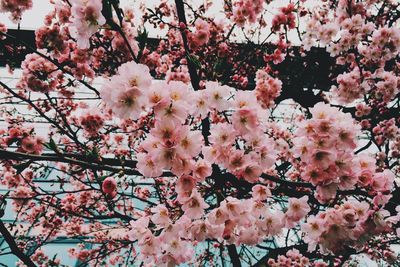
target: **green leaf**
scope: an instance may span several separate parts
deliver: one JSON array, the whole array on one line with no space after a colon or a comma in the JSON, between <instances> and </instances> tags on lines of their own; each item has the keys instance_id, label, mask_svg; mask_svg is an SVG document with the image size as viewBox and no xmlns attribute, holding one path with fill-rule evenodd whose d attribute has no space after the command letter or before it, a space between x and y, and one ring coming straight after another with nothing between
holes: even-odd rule
<instances>
[{"instance_id":1,"label":"green leaf","mask_svg":"<svg viewBox=\"0 0 400 267\"><path fill-rule=\"evenodd\" d=\"M196 68L200 69L201 68L201 64L199 60L195 55L187 54L186 56L188 61L195 65L196 67Z\"/></svg>"},{"instance_id":2,"label":"green leaf","mask_svg":"<svg viewBox=\"0 0 400 267\"><path fill-rule=\"evenodd\" d=\"M44 146L49 149L56 152L57 153L59 153L59 150L56 143L55 142L51 137L48 143L44 143Z\"/></svg>"},{"instance_id":3,"label":"green leaf","mask_svg":"<svg viewBox=\"0 0 400 267\"><path fill-rule=\"evenodd\" d=\"M138 45L141 50L143 50L147 42L148 38L148 33L146 29L144 27L143 30L138 29L138 34L136 38L137 42L138 40Z\"/></svg>"},{"instance_id":4,"label":"green leaf","mask_svg":"<svg viewBox=\"0 0 400 267\"><path fill-rule=\"evenodd\" d=\"M106 21L112 20L112 7L110 2L106 0L103 0L102 3L102 7L103 5L102 11L101 11L103 16L105 17Z\"/></svg>"},{"instance_id":5,"label":"green leaf","mask_svg":"<svg viewBox=\"0 0 400 267\"><path fill-rule=\"evenodd\" d=\"M31 163L30 161L27 162L15 165L13 167L17 172L17 174L21 174L26 168L28 168Z\"/></svg>"}]
</instances>

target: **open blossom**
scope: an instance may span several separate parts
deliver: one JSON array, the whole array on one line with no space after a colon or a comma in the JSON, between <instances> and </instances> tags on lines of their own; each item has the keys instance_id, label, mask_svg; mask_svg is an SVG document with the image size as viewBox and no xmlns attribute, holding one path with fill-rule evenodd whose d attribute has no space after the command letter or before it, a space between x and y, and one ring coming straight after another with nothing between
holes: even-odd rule
<instances>
[{"instance_id":1,"label":"open blossom","mask_svg":"<svg viewBox=\"0 0 400 267\"><path fill-rule=\"evenodd\" d=\"M170 218L169 217L169 212L167 208L163 205L159 205L155 207L151 209L151 210L153 214L151 218L151 221L156 224L162 226L168 226L171 222Z\"/></svg>"},{"instance_id":2,"label":"open blossom","mask_svg":"<svg viewBox=\"0 0 400 267\"><path fill-rule=\"evenodd\" d=\"M208 177L212 174L212 170L211 165L208 161L200 159L195 164L193 172L193 177L198 181L204 181L206 177Z\"/></svg>"},{"instance_id":3,"label":"open blossom","mask_svg":"<svg viewBox=\"0 0 400 267\"><path fill-rule=\"evenodd\" d=\"M144 175L146 177L157 177L161 175L163 171L163 169L162 168L152 156L151 154L143 153L139 153L136 155L137 159L137 167L140 173Z\"/></svg>"},{"instance_id":4,"label":"open blossom","mask_svg":"<svg viewBox=\"0 0 400 267\"><path fill-rule=\"evenodd\" d=\"M195 107L188 112L195 117L200 116L198 117L202 118L206 117L210 110L209 103L209 97L206 90L201 90L193 93L192 98L193 96L193 100Z\"/></svg>"},{"instance_id":5,"label":"open blossom","mask_svg":"<svg viewBox=\"0 0 400 267\"><path fill-rule=\"evenodd\" d=\"M182 209L189 218L196 219L200 218L204 213L204 209L208 208L209 206L204 200L200 193L195 190L193 190L191 195L184 202L182 206Z\"/></svg>"},{"instance_id":6,"label":"open blossom","mask_svg":"<svg viewBox=\"0 0 400 267\"><path fill-rule=\"evenodd\" d=\"M274 236L280 233L284 227L284 216L283 212L279 211L271 211L269 210L261 216L264 217L258 222L259 232L267 236Z\"/></svg>"},{"instance_id":7,"label":"open blossom","mask_svg":"<svg viewBox=\"0 0 400 267\"><path fill-rule=\"evenodd\" d=\"M252 191L252 197L255 199L260 200L264 200L271 196L272 195L270 190L268 187L261 185L258 184L258 185L253 186Z\"/></svg>"},{"instance_id":8,"label":"open blossom","mask_svg":"<svg viewBox=\"0 0 400 267\"><path fill-rule=\"evenodd\" d=\"M213 125L213 126L210 131L211 135L210 135L209 139L214 145L225 146L229 146L233 144L235 140L236 137L235 130L232 125L233 124L223 123L218 123L220 124Z\"/></svg>"},{"instance_id":9,"label":"open blossom","mask_svg":"<svg viewBox=\"0 0 400 267\"><path fill-rule=\"evenodd\" d=\"M288 226L291 226L303 218L309 213L311 209L307 202L308 200L308 196L304 196L301 198L289 198L288 208L285 214L286 222Z\"/></svg>"},{"instance_id":10,"label":"open blossom","mask_svg":"<svg viewBox=\"0 0 400 267\"><path fill-rule=\"evenodd\" d=\"M262 174L262 170L260 166L258 164L254 163L250 163L246 165L245 165L240 173L242 177L246 180L250 182L256 182L261 175Z\"/></svg>"},{"instance_id":11,"label":"open blossom","mask_svg":"<svg viewBox=\"0 0 400 267\"><path fill-rule=\"evenodd\" d=\"M227 101L230 95L231 88L225 85L223 86L219 85L218 82L206 82L206 92L208 95L208 102L210 107L217 110L217 111L221 111L225 110L228 106L227 107L228 103Z\"/></svg>"},{"instance_id":12,"label":"open blossom","mask_svg":"<svg viewBox=\"0 0 400 267\"><path fill-rule=\"evenodd\" d=\"M375 173L370 184L373 190L379 192L389 192L393 189L394 185L395 175L391 171L386 169L382 172Z\"/></svg>"},{"instance_id":13,"label":"open blossom","mask_svg":"<svg viewBox=\"0 0 400 267\"><path fill-rule=\"evenodd\" d=\"M30 136L23 138L21 142L21 150L26 153L35 154L41 154L41 153L43 149L43 139L39 137L33 137Z\"/></svg>"},{"instance_id":14,"label":"open blossom","mask_svg":"<svg viewBox=\"0 0 400 267\"><path fill-rule=\"evenodd\" d=\"M101 13L102 7L102 0L88 0L84 1L78 0L71 0L71 8L72 22L70 26L70 30L72 37L77 40L77 44L80 49L85 49L89 48L90 44L89 39L98 30L101 25L105 24L105 19Z\"/></svg>"},{"instance_id":15,"label":"open blossom","mask_svg":"<svg viewBox=\"0 0 400 267\"><path fill-rule=\"evenodd\" d=\"M142 239L146 234L150 232L150 231L148 228L149 223L150 219L149 217L144 217L144 216L135 221L130 221L131 229L128 234L130 240L133 241L137 240L138 239Z\"/></svg>"},{"instance_id":16,"label":"open blossom","mask_svg":"<svg viewBox=\"0 0 400 267\"><path fill-rule=\"evenodd\" d=\"M256 112L254 109L246 108L242 108L238 110L233 114L232 119L233 126L241 135L245 135L249 133L254 132L257 128L259 124Z\"/></svg>"},{"instance_id":17,"label":"open blossom","mask_svg":"<svg viewBox=\"0 0 400 267\"><path fill-rule=\"evenodd\" d=\"M149 73L149 70L147 66L133 62L129 62L122 65L118 68L118 74L111 77L111 79L105 82L101 90L101 95L102 99L111 110L120 118L137 120L140 116L141 112L145 110L147 106L147 102L145 100L144 92L148 89L151 84L152 79Z\"/></svg>"},{"instance_id":18,"label":"open blossom","mask_svg":"<svg viewBox=\"0 0 400 267\"><path fill-rule=\"evenodd\" d=\"M177 192L180 199L187 199L187 197L191 195L192 191L195 187L196 183L196 181L193 176L189 175L181 175L183 176L179 177L176 183L176 192Z\"/></svg>"}]
</instances>

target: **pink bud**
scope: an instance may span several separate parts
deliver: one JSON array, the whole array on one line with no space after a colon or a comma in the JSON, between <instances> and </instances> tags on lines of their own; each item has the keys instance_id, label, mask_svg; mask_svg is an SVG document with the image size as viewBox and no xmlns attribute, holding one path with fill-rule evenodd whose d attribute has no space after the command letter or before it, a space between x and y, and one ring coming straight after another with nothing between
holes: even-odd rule
<instances>
[{"instance_id":1,"label":"pink bud","mask_svg":"<svg viewBox=\"0 0 400 267\"><path fill-rule=\"evenodd\" d=\"M103 182L102 186L102 190L107 194L111 194L116 190L117 184L114 178L112 177L107 177Z\"/></svg>"}]
</instances>

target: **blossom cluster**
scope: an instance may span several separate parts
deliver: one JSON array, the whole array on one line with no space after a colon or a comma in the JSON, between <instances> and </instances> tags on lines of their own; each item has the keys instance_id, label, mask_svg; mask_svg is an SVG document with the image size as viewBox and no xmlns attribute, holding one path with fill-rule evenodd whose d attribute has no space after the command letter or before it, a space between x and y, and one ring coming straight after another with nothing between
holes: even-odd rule
<instances>
[{"instance_id":1,"label":"blossom cluster","mask_svg":"<svg viewBox=\"0 0 400 267\"><path fill-rule=\"evenodd\" d=\"M256 81L255 94L260 104L265 108L271 107L274 103L274 100L280 95L282 87L282 83L278 78L274 78L269 75L268 73L263 70L258 70L256 74Z\"/></svg>"},{"instance_id":2,"label":"blossom cluster","mask_svg":"<svg viewBox=\"0 0 400 267\"><path fill-rule=\"evenodd\" d=\"M386 141L395 139L399 135L400 131L399 127L396 126L396 122L394 118L393 118L389 120L384 120L380 122L377 126L373 127L372 131L375 136L374 137L376 141L378 144L382 144Z\"/></svg>"},{"instance_id":3,"label":"blossom cluster","mask_svg":"<svg viewBox=\"0 0 400 267\"><path fill-rule=\"evenodd\" d=\"M274 17L272 21L272 28L275 32L280 30L282 26L287 28L285 29L294 29L296 25L296 19L294 11L295 11L295 7L293 3L292 3L287 6L280 9L280 13L275 16Z\"/></svg>"},{"instance_id":4,"label":"blossom cluster","mask_svg":"<svg viewBox=\"0 0 400 267\"><path fill-rule=\"evenodd\" d=\"M18 151L25 153L34 154L41 154L43 147L43 143L44 141L42 137L38 136L34 136L33 132L34 132L32 128L14 127L8 131L8 133L5 137L1 139L1 143L6 146L12 147L13 143L18 145Z\"/></svg>"},{"instance_id":5,"label":"blossom cluster","mask_svg":"<svg viewBox=\"0 0 400 267\"><path fill-rule=\"evenodd\" d=\"M388 103L398 92L397 77L392 73L388 71L384 71L382 67L387 62L398 56L400 52L400 30L395 27L384 26L370 19L374 8L372 2L361 2L353 5L353 2L338 1L338 6L332 13L333 16L327 18L325 12L326 6L322 5L314 9L306 25L306 32L303 36L303 47L307 50L317 43L324 45L331 56L338 56L337 60L338 64L344 65L348 64L351 70L337 76L337 80L338 86L332 86L331 90L341 103L350 103L355 100L361 98L368 93L378 100ZM372 71L371 66L376 67L376 72ZM353 12L347 12L353 8Z\"/></svg>"},{"instance_id":6,"label":"blossom cluster","mask_svg":"<svg viewBox=\"0 0 400 267\"><path fill-rule=\"evenodd\" d=\"M323 253L339 253L344 250L349 246L358 249L362 248L365 242L371 236L384 232L391 232L391 225L397 223L398 218L391 216L389 212L385 210L375 210L370 208L370 204L366 202L360 202L355 200L351 200L319 213L315 216L309 216L306 223L302 225L302 231L306 234L305 239L309 246L309 250L313 251L319 245Z\"/></svg>"},{"instance_id":7,"label":"blossom cluster","mask_svg":"<svg viewBox=\"0 0 400 267\"><path fill-rule=\"evenodd\" d=\"M191 49L194 50L198 47L205 45L208 41L210 37L210 27L209 23L201 19L197 19L195 23L195 32L191 33L188 35L189 43Z\"/></svg>"},{"instance_id":8,"label":"blossom cluster","mask_svg":"<svg viewBox=\"0 0 400 267\"><path fill-rule=\"evenodd\" d=\"M65 36L65 31L62 30L59 25L52 25L51 27L49 26L44 26L40 28L35 31L35 38L36 44L39 49L47 49L49 52L52 51L58 56L62 56L59 54L66 53L67 45L67 44Z\"/></svg>"},{"instance_id":9,"label":"blossom cluster","mask_svg":"<svg viewBox=\"0 0 400 267\"><path fill-rule=\"evenodd\" d=\"M32 0L1 0L0 3L0 12L8 12L10 13L10 17L14 22L18 22L21 18L22 13L27 10L29 10L32 6Z\"/></svg>"},{"instance_id":10,"label":"blossom cluster","mask_svg":"<svg viewBox=\"0 0 400 267\"><path fill-rule=\"evenodd\" d=\"M21 68L23 69L23 73L21 78L17 85L18 88L39 92L46 93L53 91L62 83L63 79L63 73L59 71L57 66L47 60L39 55L35 54L28 54L23 62L22 61Z\"/></svg>"},{"instance_id":11,"label":"blossom cluster","mask_svg":"<svg viewBox=\"0 0 400 267\"><path fill-rule=\"evenodd\" d=\"M339 102L344 103L350 103L364 96L365 92L367 91L366 84L361 84L360 72L358 68L354 68L351 72L338 75L337 80L338 86L332 86L331 91L336 98L337 98Z\"/></svg>"},{"instance_id":12,"label":"blossom cluster","mask_svg":"<svg viewBox=\"0 0 400 267\"><path fill-rule=\"evenodd\" d=\"M153 264L178 264L191 260L193 251L192 242L199 242L209 239L215 239L228 244L239 244L256 245L264 239L280 234L284 227L294 227L310 210L306 197L299 199L295 198L289 199L289 206L285 213L279 210L268 207L263 201L270 197L270 193L268 187L257 185L253 187L253 199L241 200L231 197L222 201L219 207L210 211L205 219L201 220L201 214L194 211L206 207L198 192L184 184L180 190L190 189L192 192L190 196L191 200L188 204L184 205L185 214L172 223L170 211L163 205L159 205L151 209L152 213L151 217L143 217L136 221L131 222L132 229L129 234L131 241L138 241L142 259ZM150 220L162 231L157 235L153 234L149 228Z\"/></svg>"},{"instance_id":13,"label":"blossom cluster","mask_svg":"<svg viewBox=\"0 0 400 267\"><path fill-rule=\"evenodd\" d=\"M388 169L383 173L375 173L375 160L367 155L361 154L357 155L353 154L356 147L356 137L360 135L360 126L352 119L351 115L343 113L336 108L330 106L325 104L319 103L310 110L312 118L303 122L300 126L296 133L297 137L293 140L294 146L294 155L301 158L301 163L302 179L311 183L318 188L316 197L323 202L330 200L335 196L337 189L344 190L352 189L358 184L365 187L370 185L373 191L389 192L393 186L394 175Z\"/></svg>"},{"instance_id":14,"label":"blossom cluster","mask_svg":"<svg viewBox=\"0 0 400 267\"><path fill-rule=\"evenodd\" d=\"M287 251L285 255L279 255L277 259L276 260L271 258L268 261L268 266L275 267L289 267L293 266L304 267L308 266L317 267L326 267L329 265L328 264L322 261L317 261L313 262L307 257L301 254L299 250L295 249L290 249L292 250Z\"/></svg>"},{"instance_id":15,"label":"blossom cluster","mask_svg":"<svg viewBox=\"0 0 400 267\"><path fill-rule=\"evenodd\" d=\"M230 172L251 182L257 181L261 174L273 165L275 156L272 141L263 134L266 125L260 120L266 113L257 102L256 97L249 92L238 92L227 86L222 86L215 82L206 82L206 89L198 91L191 91L185 83L173 81L168 83L161 81L152 83L148 68L142 65L132 62L122 65L118 70L118 74L105 83L101 92L103 100L113 113L121 118L126 119L138 120L141 116L147 116L154 113L154 126L140 146L142 150L137 154L139 171L146 176L153 177L160 176L164 170L171 170L176 175L191 174L191 170L199 168L204 165L219 164ZM195 118L205 118L211 113L224 113L232 118L216 124L211 128L209 140L213 146L203 146L204 142L201 131L191 129L187 122L188 116ZM243 145L238 148L237 141ZM203 175L199 180L205 180Z\"/></svg>"},{"instance_id":16,"label":"blossom cluster","mask_svg":"<svg viewBox=\"0 0 400 267\"><path fill-rule=\"evenodd\" d=\"M233 4L233 21L239 25L240 26L244 26L246 22L253 23L255 23L258 16L262 11L263 9L264 0L236 0Z\"/></svg>"}]
</instances>

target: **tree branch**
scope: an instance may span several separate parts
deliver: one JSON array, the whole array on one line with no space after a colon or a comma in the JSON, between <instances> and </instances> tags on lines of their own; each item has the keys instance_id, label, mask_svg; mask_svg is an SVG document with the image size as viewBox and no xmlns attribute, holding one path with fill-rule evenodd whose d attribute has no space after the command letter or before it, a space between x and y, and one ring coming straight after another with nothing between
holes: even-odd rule
<instances>
[{"instance_id":1,"label":"tree branch","mask_svg":"<svg viewBox=\"0 0 400 267\"><path fill-rule=\"evenodd\" d=\"M199 88L199 84L200 80L197 72L195 64L189 59L190 51L188 44L188 41L185 30L184 28L180 27L180 31L182 36L183 43L186 54L187 63L192 85L195 91L200 89ZM184 4L182 0L175 0L178 18L180 23L182 23L186 26L187 25L184 7Z\"/></svg>"},{"instance_id":2,"label":"tree branch","mask_svg":"<svg viewBox=\"0 0 400 267\"><path fill-rule=\"evenodd\" d=\"M7 243L13 254L19 258L26 266L31 267L35 267L38 265L35 265L33 261L25 254L20 250L14 239L14 238L8 230L4 223L0 219L0 232Z\"/></svg>"}]
</instances>

